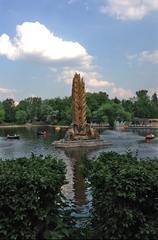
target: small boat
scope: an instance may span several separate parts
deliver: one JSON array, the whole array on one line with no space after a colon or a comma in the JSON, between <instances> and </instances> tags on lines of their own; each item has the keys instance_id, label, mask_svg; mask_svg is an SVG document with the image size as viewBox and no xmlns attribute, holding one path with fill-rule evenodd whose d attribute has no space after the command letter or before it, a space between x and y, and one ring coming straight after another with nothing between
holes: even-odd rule
<instances>
[{"instance_id":1,"label":"small boat","mask_svg":"<svg viewBox=\"0 0 158 240\"><path fill-rule=\"evenodd\" d=\"M36 135L42 135L40 136L45 135L48 133L45 131L41 131L36 133L38 134Z\"/></svg>"},{"instance_id":2,"label":"small boat","mask_svg":"<svg viewBox=\"0 0 158 240\"><path fill-rule=\"evenodd\" d=\"M145 136L145 140L151 140L155 138L155 135L153 134L148 134Z\"/></svg>"},{"instance_id":3,"label":"small boat","mask_svg":"<svg viewBox=\"0 0 158 240\"><path fill-rule=\"evenodd\" d=\"M8 133L7 138L8 139L20 139L20 136L15 134L13 135L9 135Z\"/></svg>"},{"instance_id":4,"label":"small boat","mask_svg":"<svg viewBox=\"0 0 158 240\"><path fill-rule=\"evenodd\" d=\"M58 134L59 131L60 133L61 127L57 126L56 128L55 126L55 130Z\"/></svg>"}]
</instances>

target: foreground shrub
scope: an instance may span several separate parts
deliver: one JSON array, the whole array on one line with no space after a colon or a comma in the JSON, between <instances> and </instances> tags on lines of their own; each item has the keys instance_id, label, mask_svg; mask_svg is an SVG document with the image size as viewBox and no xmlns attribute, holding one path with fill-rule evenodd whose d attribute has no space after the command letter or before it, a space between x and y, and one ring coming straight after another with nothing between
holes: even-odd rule
<instances>
[{"instance_id":1,"label":"foreground shrub","mask_svg":"<svg viewBox=\"0 0 158 240\"><path fill-rule=\"evenodd\" d=\"M61 187L65 181L65 165L62 161L54 159L50 156L45 157L32 155L32 158L21 158L13 160L0 161L0 239L43 239L43 233L50 229L55 229L57 225L57 219L59 215L59 209L61 202Z\"/></svg>"},{"instance_id":2,"label":"foreground shrub","mask_svg":"<svg viewBox=\"0 0 158 240\"><path fill-rule=\"evenodd\" d=\"M125 239L128 240L132 239L154 240L158 239L158 160L138 160L129 153L121 155L113 152L108 153L103 153L88 166L92 169L89 172L89 179L92 188L93 202L93 219L92 223L95 230L95 239L114 239L121 240Z\"/></svg>"}]
</instances>

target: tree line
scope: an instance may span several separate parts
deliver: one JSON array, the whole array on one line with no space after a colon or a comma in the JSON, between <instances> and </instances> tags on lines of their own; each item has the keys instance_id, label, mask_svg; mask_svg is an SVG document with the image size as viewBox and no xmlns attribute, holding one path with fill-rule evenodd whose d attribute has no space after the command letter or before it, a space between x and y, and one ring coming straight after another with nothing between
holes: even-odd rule
<instances>
[{"instance_id":1,"label":"tree line","mask_svg":"<svg viewBox=\"0 0 158 240\"><path fill-rule=\"evenodd\" d=\"M150 97L147 90L141 90L136 92L136 97L125 100L126 99L120 100L116 97L111 100L106 92L92 93L86 93L87 109L87 118L88 122L103 123L109 123L110 126L113 126L115 120L120 121L132 121L132 119L136 117L143 118L158 118L158 97L156 93L155 93ZM9 99L9 98L1 102L0 103L0 123L19 123L17 124L31 123L39 121L50 124L64 124L69 125L72 120L71 97L48 99L43 100L39 97L30 97L20 101L16 106L14 99Z\"/></svg>"}]
</instances>

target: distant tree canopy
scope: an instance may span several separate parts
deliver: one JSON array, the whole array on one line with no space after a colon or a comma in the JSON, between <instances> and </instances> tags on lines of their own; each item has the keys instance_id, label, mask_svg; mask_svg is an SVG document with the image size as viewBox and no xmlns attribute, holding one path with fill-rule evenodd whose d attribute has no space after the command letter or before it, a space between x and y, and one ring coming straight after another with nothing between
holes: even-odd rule
<instances>
[{"instance_id":1,"label":"distant tree canopy","mask_svg":"<svg viewBox=\"0 0 158 240\"><path fill-rule=\"evenodd\" d=\"M118 104L114 102L110 102L108 103L102 104L100 108L99 106L98 112L97 110L96 115L100 117L101 121L101 122L105 122L104 121L106 115L108 122L112 127L114 126L114 122L115 120L122 121L130 121L131 119L131 113L124 110L123 106L120 104Z\"/></svg>"},{"instance_id":2,"label":"distant tree canopy","mask_svg":"<svg viewBox=\"0 0 158 240\"><path fill-rule=\"evenodd\" d=\"M5 117L5 111L3 106L1 102L0 105L0 123L4 121Z\"/></svg>"},{"instance_id":3,"label":"distant tree canopy","mask_svg":"<svg viewBox=\"0 0 158 240\"><path fill-rule=\"evenodd\" d=\"M111 100L106 92L92 93L86 93L87 109L87 122L105 123L109 123L113 127L115 120L122 121L131 121L134 117L145 118L158 118L158 98L156 92L150 97L147 90L141 90L136 92L136 96L132 99L126 99L120 100L116 97ZM70 125L72 117L71 114L72 109L71 106L71 97L48 99L43 100L39 97L30 97L23 100L22 99L16 107L13 99L7 99L0 103L0 123L4 122L9 123L21 123L40 121L51 124L63 124Z\"/></svg>"},{"instance_id":4,"label":"distant tree canopy","mask_svg":"<svg viewBox=\"0 0 158 240\"><path fill-rule=\"evenodd\" d=\"M5 113L5 122L14 122L15 120L15 110L16 112L15 107L15 103L13 99L6 99L3 103L2 102Z\"/></svg>"}]
</instances>

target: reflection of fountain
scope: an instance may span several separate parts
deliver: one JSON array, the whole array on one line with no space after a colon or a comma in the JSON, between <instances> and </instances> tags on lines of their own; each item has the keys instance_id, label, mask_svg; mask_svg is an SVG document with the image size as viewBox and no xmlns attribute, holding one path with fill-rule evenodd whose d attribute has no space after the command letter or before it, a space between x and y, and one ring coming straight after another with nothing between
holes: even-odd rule
<instances>
[{"instance_id":1,"label":"reflection of fountain","mask_svg":"<svg viewBox=\"0 0 158 240\"><path fill-rule=\"evenodd\" d=\"M74 196L74 200L76 205L80 207L85 206L87 203L86 190L86 185L85 180L80 170L81 162L82 157L86 157L84 156L89 152L85 149L68 149L70 150L65 150L65 153L68 158L71 159L72 163L73 173L73 178Z\"/></svg>"}]
</instances>

